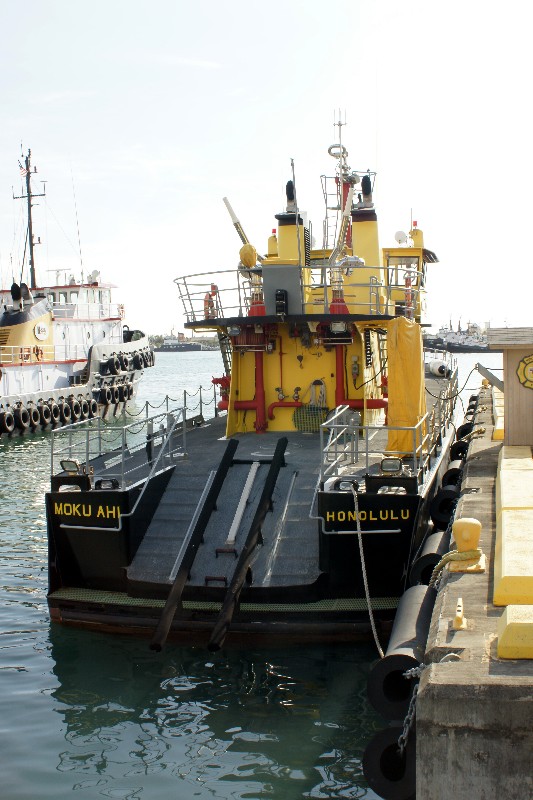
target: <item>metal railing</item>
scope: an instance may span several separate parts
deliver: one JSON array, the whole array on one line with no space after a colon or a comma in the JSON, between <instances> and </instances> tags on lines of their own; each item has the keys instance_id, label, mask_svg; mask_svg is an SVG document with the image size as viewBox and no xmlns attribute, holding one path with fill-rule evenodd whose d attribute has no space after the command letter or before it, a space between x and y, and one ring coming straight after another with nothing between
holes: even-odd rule
<instances>
[{"instance_id":1,"label":"metal railing","mask_svg":"<svg viewBox=\"0 0 533 800\"><path fill-rule=\"evenodd\" d=\"M129 411L123 412L138 419L125 425L118 425L98 417L51 430L51 475L55 475L61 460L74 460L87 468L94 468L94 477L116 478L123 488L146 477L146 464L134 466L135 457L141 449L145 448L148 464L164 450L167 460L186 453L187 429L193 418L207 420L218 415L216 386L209 390L210 398L205 397L206 390L201 385L194 393L184 390L181 403L167 395L157 407L146 401L136 414Z\"/></svg>"},{"instance_id":2,"label":"metal railing","mask_svg":"<svg viewBox=\"0 0 533 800\"><path fill-rule=\"evenodd\" d=\"M52 431L51 450L51 475L64 471L62 465L59 471L58 466L67 461L75 462L96 481L100 479L116 480L121 488L125 489L146 478L157 463L162 468L172 463L172 459L186 455L187 420L185 408L175 408L168 412L159 413L119 428L108 425L99 417L79 422ZM144 448L146 457L138 457Z\"/></svg>"},{"instance_id":3,"label":"metal railing","mask_svg":"<svg viewBox=\"0 0 533 800\"><path fill-rule=\"evenodd\" d=\"M175 280L188 324L212 318L216 328L215 319L247 316L257 291L262 292L261 269L268 269L268 265L255 272L244 268L181 276ZM376 316L405 314L409 316L414 315L419 307L422 291L422 272L414 270L405 270L405 285L389 284L387 268L370 266L345 270L342 283L343 300L350 312ZM311 313L321 309L328 313L335 288L331 282L329 263L325 259L323 263L301 268L301 313Z\"/></svg>"},{"instance_id":4,"label":"metal railing","mask_svg":"<svg viewBox=\"0 0 533 800\"><path fill-rule=\"evenodd\" d=\"M416 476L418 485L422 485L430 471L431 467L448 429L452 423L458 389L457 370L452 375L445 389L441 391L432 408L414 426L360 425L360 415L348 406L340 406L333 415L320 426L320 448L321 454L320 481L324 482L329 478L337 478L355 471L360 472L369 470L381 461L384 451L390 456L397 456L410 467L412 476ZM390 448L389 431L404 435L404 449Z\"/></svg>"}]
</instances>

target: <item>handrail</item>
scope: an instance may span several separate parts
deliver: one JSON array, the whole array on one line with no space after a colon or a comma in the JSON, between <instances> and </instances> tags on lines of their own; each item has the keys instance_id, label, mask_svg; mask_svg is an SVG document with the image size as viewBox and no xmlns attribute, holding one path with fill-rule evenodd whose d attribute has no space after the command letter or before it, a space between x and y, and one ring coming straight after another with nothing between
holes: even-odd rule
<instances>
[{"instance_id":1,"label":"handrail","mask_svg":"<svg viewBox=\"0 0 533 800\"><path fill-rule=\"evenodd\" d=\"M143 485L140 493L132 509L128 512L119 515L119 523L117 527L108 528L114 531L122 531L122 519L132 516L135 512L146 489L156 472L159 463L165 450L166 446L170 439L178 422L176 419L174 423L167 433L165 440L162 444L158 455L147 478L143 481ZM96 531L102 531L102 526L74 526L61 523L59 527L66 529L78 529L81 527L85 530Z\"/></svg>"}]
</instances>

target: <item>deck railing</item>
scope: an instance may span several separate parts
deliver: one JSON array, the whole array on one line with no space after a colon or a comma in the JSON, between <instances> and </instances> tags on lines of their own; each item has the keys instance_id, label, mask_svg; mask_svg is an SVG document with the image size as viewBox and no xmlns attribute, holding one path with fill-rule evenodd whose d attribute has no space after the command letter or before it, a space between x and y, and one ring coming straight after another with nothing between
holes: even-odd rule
<instances>
[{"instance_id":1,"label":"deck railing","mask_svg":"<svg viewBox=\"0 0 533 800\"><path fill-rule=\"evenodd\" d=\"M380 463L385 451L388 456L397 456L410 467L412 476L416 476L418 485L422 485L427 477L452 421L458 390L458 375L455 369L430 410L414 426L360 425L361 415L346 406L340 406L331 417L320 426L320 450L321 454L320 479L322 483L331 478L338 478L354 472L368 471ZM404 433L405 449L391 449L388 445L388 432Z\"/></svg>"},{"instance_id":2,"label":"deck railing","mask_svg":"<svg viewBox=\"0 0 533 800\"><path fill-rule=\"evenodd\" d=\"M175 281L188 323L213 319L214 328L216 319L246 317L253 303L257 300L257 293L262 291L261 268L256 270L241 269L199 273L178 277ZM359 272L355 269L343 278L342 286L343 300L351 313L359 313L374 316L395 316L399 314L413 315L420 302L422 273L415 270L405 270L405 284L390 283L388 270L383 267L364 267ZM299 307L293 313L329 312L334 295L339 288L331 278L328 263L309 267L293 268L301 271Z\"/></svg>"},{"instance_id":3,"label":"deck railing","mask_svg":"<svg viewBox=\"0 0 533 800\"><path fill-rule=\"evenodd\" d=\"M207 390L200 386L195 393L184 391L182 401L175 400L167 395L155 410L153 405L147 400L137 413L127 412L129 417L137 416L137 420L121 426L98 417L82 421L53 430L51 434L51 476L61 471L60 462L67 460L74 461L87 470L92 467L94 480L100 478L115 479L123 489L146 478L155 459L164 467L187 454L187 431L197 422L210 419L218 414L216 387L209 391L210 397L206 396ZM144 447L145 457L141 460L139 455Z\"/></svg>"}]
</instances>

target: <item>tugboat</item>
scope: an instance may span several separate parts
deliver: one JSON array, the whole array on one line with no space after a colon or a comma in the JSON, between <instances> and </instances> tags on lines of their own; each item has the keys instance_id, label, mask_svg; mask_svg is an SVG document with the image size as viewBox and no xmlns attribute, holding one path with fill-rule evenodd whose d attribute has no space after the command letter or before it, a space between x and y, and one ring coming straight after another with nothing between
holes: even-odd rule
<instances>
[{"instance_id":1,"label":"tugboat","mask_svg":"<svg viewBox=\"0 0 533 800\"><path fill-rule=\"evenodd\" d=\"M32 219L32 199L43 195L32 193L31 179L37 170L31 166L31 151L27 152L21 173L25 180L26 194L19 198L28 200L27 241L29 282L13 280L11 287L0 291L0 434L8 436L43 430L103 414L114 413L133 396L144 369L153 365L154 359L148 339L142 331L129 329L124 323L124 306L112 302L112 285L101 282L99 272L95 270L79 282L72 274L60 281L60 270L55 284L37 286Z\"/></svg>"},{"instance_id":2,"label":"tugboat","mask_svg":"<svg viewBox=\"0 0 533 800\"><path fill-rule=\"evenodd\" d=\"M242 636L290 641L347 641L368 635L372 627L388 631L407 585L410 567L428 532L429 509L449 460L457 385L457 366L424 365L421 329L427 268L438 258L424 246L422 230L414 226L406 245L380 249L373 195L375 173L351 170L341 141L328 149L336 162L336 175L321 180L326 209L322 247L314 249L311 225L297 203L294 176L287 184L287 205L278 213L265 255L258 255L226 198L225 202L242 245L237 269L177 278L189 329L218 335L226 373L213 381L221 390L216 417L188 417L184 408L147 420L144 431L124 430L121 449L104 452L91 421L60 431L53 444L51 490L46 496L49 551L49 608L52 621L105 631L152 636L152 648L161 649L167 637L204 640L212 651Z\"/></svg>"}]
</instances>

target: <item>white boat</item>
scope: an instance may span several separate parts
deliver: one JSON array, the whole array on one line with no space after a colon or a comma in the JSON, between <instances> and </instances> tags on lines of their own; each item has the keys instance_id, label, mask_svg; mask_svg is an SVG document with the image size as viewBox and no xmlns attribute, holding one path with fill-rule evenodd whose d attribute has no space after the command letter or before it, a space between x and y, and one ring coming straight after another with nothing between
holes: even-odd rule
<instances>
[{"instance_id":1,"label":"white boat","mask_svg":"<svg viewBox=\"0 0 533 800\"><path fill-rule=\"evenodd\" d=\"M102 414L114 413L132 397L145 368L153 365L154 359L148 339L141 330L131 330L124 322L124 306L112 301L112 284L102 282L98 271L94 270L84 279L70 275L60 278L61 270L57 274L56 283L37 285L34 255L31 209L34 195L31 185L31 151L28 151L21 173L25 179L28 208L27 244L28 264L23 264L21 274L28 273L30 282L13 282L9 289L0 289L0 433L9 435L34 431L69 423Z\"/></svg>"}]
</instances>

